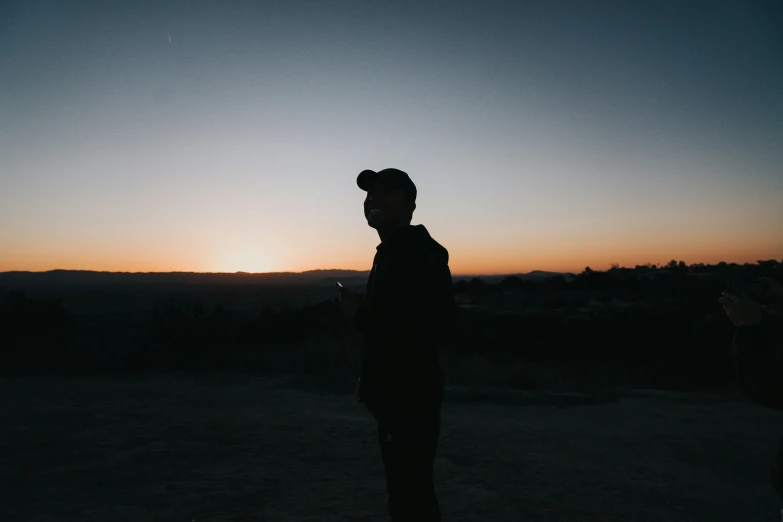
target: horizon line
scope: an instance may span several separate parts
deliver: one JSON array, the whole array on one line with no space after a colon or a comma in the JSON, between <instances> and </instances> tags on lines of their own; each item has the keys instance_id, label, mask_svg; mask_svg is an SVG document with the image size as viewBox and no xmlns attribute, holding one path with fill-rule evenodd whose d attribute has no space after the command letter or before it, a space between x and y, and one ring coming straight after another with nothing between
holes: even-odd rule
<instances>
[{"instance_id":1,"label":"horizon line","mask_svg":"<svg viewBox=\"0 0 783 522\"><path fill-rule=\"evenodd\" d=\"M167 271L132 271L114 270L70 269L56 268L47 270L10 270L0 271L0 274L20 273L35 274L43 274L55 272L82 272L106 274L142 274L146 275L157 274L186 274L209 275L298 275L316 272L354 272L358 274L366 274L371 270L344 269L312 269L300 271L245 272L247 271L225 272L199 271L171 270ZM452 276L490 276L526 274L538 272L557 274L563 274L576 273L572 271L556 271L535 269L525 272L520 271L514 272L479 272L453 273Z\"/></svg>"},{"instance_id":2,"label":"horizon line","mask_svg":"<svg viewBox=\"0 0 783 522\"><path fill-rule=\"evenodd\" d=\"M84 272L104 274L126 274L130 275L137 274L151 275L156 274L182 274L205 275L299 275L317 272L354 272L358 274L365 274L371 271L366 270L331 268L322 268L299 271L246 272L245 271L227 272L195 271L174 270L164 271L137 271L76 269L56 268L47 270L10 270L0 271L0 275L14 273L41 274L56 272ZM524 272L520 271L512 272L489 272L485 273L475 272L452 273L452 277L504 276L525 275L538 272L554 274L577 274L585 271L560 271L535 269ZM765 261L773 261L783 263L783 260L770 259L743 263L723 261L712 263L689 263L685 266L716 266L722 263L739 266L755 265ZM668 263L647 263L631 266L617 266L621 269L634 269L640 266L645 267L649 266L655 268L666 268ZM611 270L611 266L605 270L594 269L592 270L598 272Z\"/></svg>"}]
</instances>

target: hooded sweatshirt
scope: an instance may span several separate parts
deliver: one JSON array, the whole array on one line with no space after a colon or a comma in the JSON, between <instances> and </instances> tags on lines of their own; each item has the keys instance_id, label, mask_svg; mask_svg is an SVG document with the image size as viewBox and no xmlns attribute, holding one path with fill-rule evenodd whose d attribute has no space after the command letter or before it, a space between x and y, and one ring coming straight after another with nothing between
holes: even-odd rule
<instances>
[{"instance_id":1,"label":"hooded sweatshirt","mask_svg":"<svg viewBox=\"0 0 783 522\"><path fill-rule=\"evenodd\" d=\"M432 397L434 393L442 393L443 379L438 359L440 348L452 339L454 321L455 305L451 274L448 265L448 251L432 238L423 225L408 226L391 238L377 246L372 269L368 280L365 301L354 316L353 325L364 337L359 395L369 408L375 405L399 405L417 397Z\"/></svg>"}]
</instances>

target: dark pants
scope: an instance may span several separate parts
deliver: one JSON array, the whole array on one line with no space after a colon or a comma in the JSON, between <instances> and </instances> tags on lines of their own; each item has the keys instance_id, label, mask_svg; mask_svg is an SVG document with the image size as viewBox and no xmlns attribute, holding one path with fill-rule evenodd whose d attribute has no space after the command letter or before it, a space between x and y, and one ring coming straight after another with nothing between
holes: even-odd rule
<instances>
[{"instance_id":1,"label":"dark pants","mask_svg":"<svg viewBox=\"0 0 783 522\"><path fill-rule=\"evenodd\" d=\"M385 469L388 495L388 510L393 521L420 522L437 522L441 521L439 504L436 496L433 478L433 468L440 431L440 414L442 395L433 400L424 400L412 406L374 413L377 422L380 447Z\"/></svg>"}]
</instances>

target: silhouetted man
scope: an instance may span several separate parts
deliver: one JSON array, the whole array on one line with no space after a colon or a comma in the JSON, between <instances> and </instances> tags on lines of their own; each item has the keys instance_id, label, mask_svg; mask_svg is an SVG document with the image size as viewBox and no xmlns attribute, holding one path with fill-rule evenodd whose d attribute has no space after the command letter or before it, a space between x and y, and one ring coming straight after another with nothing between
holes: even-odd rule
<instances>
[{"instance_id":1,"label":"silhouetted man","mask_svg":"<svg viewBox=\"0 0 783 522\"><path fill-rule=\"evenodd\" d=\"M440 511L433 483L433 467L440 430L440 412L443 396L443 375L438 360L439 347L450 338L455 304L447 250L432 238L423 225L410 225L416 202L417 189L407 174L397 169L387 169L377 172L365 169L357 178L357 185L367 193L364 203L364 214L369 226L377 230L380 238L364 298L345 290L341 291L340 306L344 314L364 337L362 368L357 388L357 395L377 421L380 446L386 474L389 513L394 521L440 521Z\"/></svg>"},{"instance_id":2,"label":"silhouetted man","mask_svg":"<svg viewBox=\"0 0 783 522\"><path fill-rule=\"evenodd\" d=\"M753 401L761 405L783 411L783 330L783 287L770 278L763 278L759 281L763 286L760 304L747 296L738 296L726 292L719 300L737 329L734 339L734 344L738 381L741 388ZM771 471L772 483L779 497L783 500L783 440L781 440Z\"/></svg>"}]
</instances>

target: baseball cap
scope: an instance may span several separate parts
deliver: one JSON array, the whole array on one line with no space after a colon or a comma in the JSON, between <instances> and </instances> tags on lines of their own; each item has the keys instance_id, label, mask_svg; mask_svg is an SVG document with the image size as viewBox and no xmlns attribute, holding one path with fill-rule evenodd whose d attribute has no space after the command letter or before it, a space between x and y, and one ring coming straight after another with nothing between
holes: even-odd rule
<instances>
[{"instance_id":1,"label":"baseball cap","mask_svg":"<svg viewBox=\"0 0 783 522\"><path fill-rule=\"evenodd\" d=\"M380 182L391 188L403 190L411 200L415 201L417 194L417 190L415 185L410 178L407 173L395 168L388 168L379 171L365 170L360 173L357 178L357 184L363 191L369 191L376 183Z\"/></svg>"}]
</instances>

